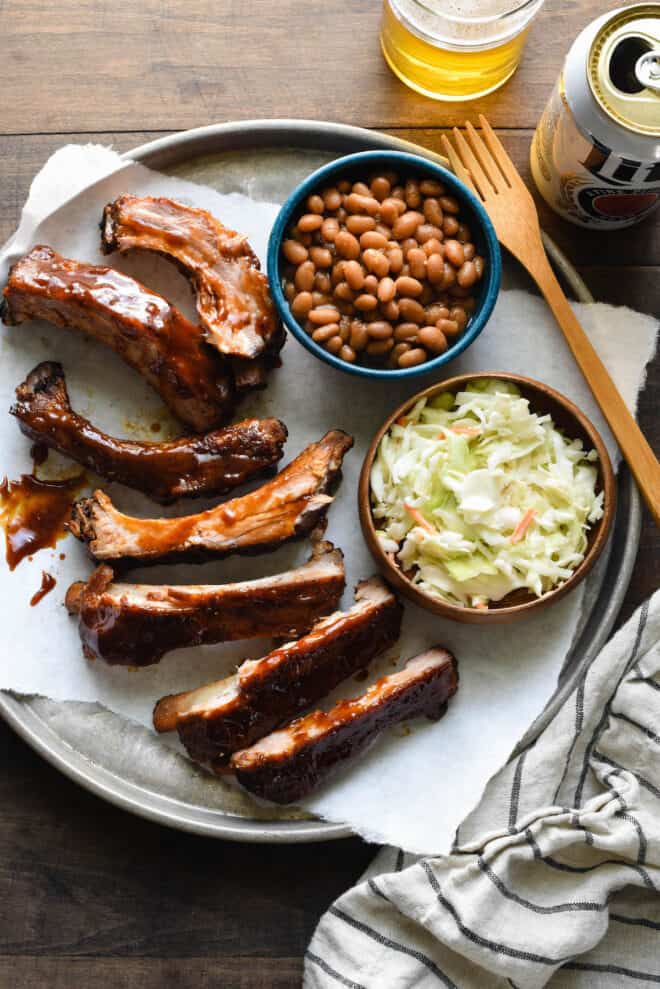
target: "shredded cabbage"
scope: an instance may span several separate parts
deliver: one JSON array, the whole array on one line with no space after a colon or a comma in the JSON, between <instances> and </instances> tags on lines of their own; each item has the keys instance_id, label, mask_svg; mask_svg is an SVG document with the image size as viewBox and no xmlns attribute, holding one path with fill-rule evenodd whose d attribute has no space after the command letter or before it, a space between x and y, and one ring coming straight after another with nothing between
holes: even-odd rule
<instances>
[{"instance_id":1,"label":"shredded cabbage","mask_svg":"<svg viewBox=\"0 0 660 989\"><path fill-rule=\"evenodd\" d=\"M603 493L596 494L596 450L584 451L580 440L569 440L556 429L549 415L536 415L514 385L500 380L482 379L471 383L465 391L422 400L382 438L371 472L372 512L381 544L419 588L450 603L480 609L522 587L539 597L566 581L585 557L588 527L603 516Z\"/></svg>"}]
</instances>

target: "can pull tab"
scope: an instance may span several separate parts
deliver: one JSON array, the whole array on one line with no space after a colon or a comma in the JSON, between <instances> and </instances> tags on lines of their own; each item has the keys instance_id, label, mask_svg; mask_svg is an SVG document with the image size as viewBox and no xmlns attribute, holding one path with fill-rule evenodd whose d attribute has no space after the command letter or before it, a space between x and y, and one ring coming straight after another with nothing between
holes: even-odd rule
<instances>
[{"instance_id":1,"label":"can pull tab","mask_svg":"<svg viewBox=\"0 0 660 989\"><path fill-rule=\"evenodd\" d=\"M652 91L660 94L660 49L646 52L639 57L635 65L634 73L639 83L646 88Z\"/></svg>"}]
</instances>

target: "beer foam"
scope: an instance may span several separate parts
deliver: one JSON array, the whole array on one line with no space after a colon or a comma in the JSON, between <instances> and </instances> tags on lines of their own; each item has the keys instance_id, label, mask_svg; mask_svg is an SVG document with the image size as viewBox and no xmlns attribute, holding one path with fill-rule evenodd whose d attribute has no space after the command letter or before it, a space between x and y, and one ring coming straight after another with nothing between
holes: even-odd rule
<instances>
[{"instance_id":1,"label":"beer foam","mask_svg":"<svg viewBox=\"0 0 660 989\"><path fill-rule=\"evenodd\" d=\"M414 28L428 36L460 45L467 44L471 46L481 44L488 45L510 38L523 30L542 5L545 0L529 0L525 3L520 0L389 0L393 10L397 12Z\"/></svg>"}]
</instances>

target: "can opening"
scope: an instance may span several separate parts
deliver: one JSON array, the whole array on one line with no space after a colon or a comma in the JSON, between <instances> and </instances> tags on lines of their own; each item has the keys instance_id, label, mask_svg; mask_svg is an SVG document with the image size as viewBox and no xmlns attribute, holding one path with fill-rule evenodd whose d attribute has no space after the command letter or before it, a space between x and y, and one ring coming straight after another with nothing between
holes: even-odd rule
<instances>
[{"instance_id":1,"label":"can opening","mask_svg":"<svg viewBox=\"0 0 660 989\"><path fill-rule=\"evenodd\" d=\"M609 78L614 87L623 93L632 94L641 92L646 86L639 80L635 71L636 63L641 56L650 51L652 47L646 39L639 37L630 37L620 40L613 49L608 68Z\"/></svg>"}]
</instances>

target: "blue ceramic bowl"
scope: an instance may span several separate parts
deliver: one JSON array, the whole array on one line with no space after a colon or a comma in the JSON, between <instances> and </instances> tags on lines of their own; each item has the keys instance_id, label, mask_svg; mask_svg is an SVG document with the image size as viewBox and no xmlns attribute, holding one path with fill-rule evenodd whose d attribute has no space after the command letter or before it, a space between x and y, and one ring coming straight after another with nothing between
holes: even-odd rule
<instances>
[{"instance_id":1,"label":"blue ceramic bowl","mask_svg":"<svg viewBox=\"0 0 660 989\"><path fill-rule=\"evenodd\" d=\"M501 254L494 228L482 204L472 192L447 169L423 157L397 151L367 151L346 156L324 165L309 176L298 186L283 205L275 221L269 240L267 256L267 271L273 298L281 319L298 341L309 351L328 364L348 373L374 379L406 378L428 373L445 365L469 346L482 331L492 313L499 290L501 275ZM477 251L486 261L484 277L475 286L476 307L464 333L443 353L419 365L404 370L347 363L317 344L293 316L283 292L283 259L280 246L295 219L303 212L307 197L325 187L334 185L343 178L359 181L380 170L394 170L404 177L426 177L440 181L461 204L461 218L469 225Z\"/></svg>"}]
</instances>

